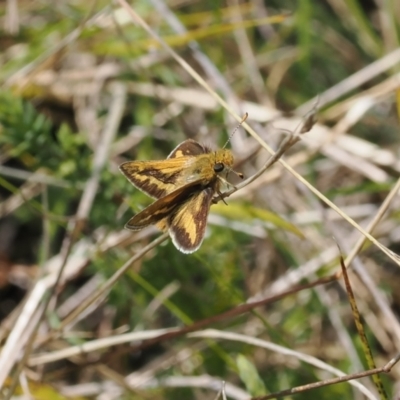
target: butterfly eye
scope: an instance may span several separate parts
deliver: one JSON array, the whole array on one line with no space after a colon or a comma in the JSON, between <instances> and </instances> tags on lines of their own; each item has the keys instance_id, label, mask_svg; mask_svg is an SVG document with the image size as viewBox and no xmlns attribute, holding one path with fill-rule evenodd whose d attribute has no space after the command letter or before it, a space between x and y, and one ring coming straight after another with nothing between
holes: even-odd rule
<instances>
[{"instance_id":1,"label":"butterfly eye","mask_svg":"<svg viewBox=\"0 0 400 400\"><path fill-rule=\"evenodd\" d=\"M214 166L214 171L217 173L222 172L224 169L224 164L222 163L215 163Z\"/></svg>"}]
</instances>

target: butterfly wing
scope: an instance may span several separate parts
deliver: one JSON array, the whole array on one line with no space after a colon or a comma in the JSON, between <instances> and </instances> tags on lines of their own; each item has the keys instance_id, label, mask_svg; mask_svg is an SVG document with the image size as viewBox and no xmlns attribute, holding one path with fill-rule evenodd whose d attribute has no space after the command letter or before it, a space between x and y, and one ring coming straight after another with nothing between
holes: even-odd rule
<instances>
[{"instance_id":1,"label":"butterfly wing","mask_svg":"<svg viewBox=\"0 0 400 400\"><path fill-rule=\"evenodd\" d=\"M174 191L185 184L185 168L193 162L192 157L182 157L180 158L156 161L131 161L123 163L119 167L122 172L133 185L145 193L154 198L158 199Z\"/></svg>"},{"instance_id":2,"label":"butterfly wing","mask_svg":"<svg viewBox=\"0 0 400 400\"><path fill-rule=\"evenodd\" d=\"M208 149L192 139L188 139L177 146L170 154L166 160L154 161L129 161L122 164L118 167L121 171L133 185L145 193L154 198L159 199L176 190L180 187L186 185L188 179L186 171L195 161L195 156L206 153Z\"/></svg>"},{"instance_id":3,"label":"butterfly wing","mask_svg":"<svg viewBox=\"0 0 400 400\"><path fill-rule=\"evenodd\" d=\"M188 139L181 143L169 154L168 159L184 157L185 156L194 156L207 153L209 152L209 149L196 141L192 139Z\"/></svg>"},{"instance_id":4,"label":"butterfly wing","mask_svg":"<svg viewBox=\"0 0 400 400\"><path fill-rule=\"evenodd\" d=\"M176 208L197 191L201 190L200 186L192 182L179 188L155 201L130 219L125 226L127 228L131 230L140 230L152 224L157 224L162 229L166 229L166 219L172 212Z\"/></svg>"},{"instance_id":5,"label":"butterfly wing","mask_svg":"<svg viewBox=\"0 0 400 400\"><path fill-rule=\"evenodd\" d=\"M184 253L193 253L201 246L205 233L209 211L214 193L214 190L211 186L195 192L182 203L175 208L171 214L166 220L169 230L170 236L176 248Z\"/></svg>"}]
</instances>

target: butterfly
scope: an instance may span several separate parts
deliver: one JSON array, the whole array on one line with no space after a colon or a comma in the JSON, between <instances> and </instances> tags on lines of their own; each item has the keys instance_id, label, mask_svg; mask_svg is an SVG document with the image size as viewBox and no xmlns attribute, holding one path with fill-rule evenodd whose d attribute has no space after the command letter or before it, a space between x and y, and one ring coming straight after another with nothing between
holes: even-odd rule
<instances>
[{"instance_id":1,"label":"butterfly","mask_svg":"<svg viewBox=\"0 0 400 400\"><path fill-rule=\"evenodd\" d=\"M156 200L129 220L125 226L128 229L137 231L154 224L163 231L168 231L173 243L177 249L184 253L192 253L199 249L204 238L210 206L221 196L221 184L229 184L223 176L232 171L243 179L243 175L232 170L234 159L232 152L225 148L214 151L192 139L188 139L181 143L171 152L166 160L152 161L129 161L120 165L119 169L133 185Z\"/></svg>"}]
</instances>

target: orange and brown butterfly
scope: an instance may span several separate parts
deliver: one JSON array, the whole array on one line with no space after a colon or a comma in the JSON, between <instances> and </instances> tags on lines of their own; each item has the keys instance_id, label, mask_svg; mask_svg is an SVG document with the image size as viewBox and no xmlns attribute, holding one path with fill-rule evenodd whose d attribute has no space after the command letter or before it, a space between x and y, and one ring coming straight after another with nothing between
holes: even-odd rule
<instances>
[{"instance_id":1,"label":"orange and brown butterfly","mask_svg":"<svg viewBox=\"0 0 400 400\"><path fill-rule=\"evenodd\" d=\"M177 146L170 154L166 160L152 161L129 161L120 165L120 170L133 185L156 200L129 220L125 227L132 230L140 230L150 225L154 224L164 231L168 230L173 243L177 249L185 253L191 253L198 250L204 238L208 215L213 199L217 199L221 194L220 188L222 183L228 183L224 178L232 169L234 161L232 152L227 149L221 149L214 151L189 138Z\"/></svg>"}]
</instances>

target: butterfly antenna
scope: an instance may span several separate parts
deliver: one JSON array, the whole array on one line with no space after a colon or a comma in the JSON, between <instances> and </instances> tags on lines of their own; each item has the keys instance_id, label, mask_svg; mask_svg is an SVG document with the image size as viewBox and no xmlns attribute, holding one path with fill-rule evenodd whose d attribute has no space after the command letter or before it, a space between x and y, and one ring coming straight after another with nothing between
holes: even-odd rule
<instances>
[{"instance_id":1,"label":"butterfly antenna","mask_svg":"<svg viewBox=\"0 0 400 400\"><path fill-rule=\"evenodd\" d=\"M227 141L223 147L224 149L230 141L233 136L238 129L240 128L243 123L244 122L245 122L248 117L248 113L246 112L239 124L238 124L230 135Z\"/></svg>"},{"instance_id":2,"label":"butterfly antenna","mask_svg":"<svg viewBox=\"0 0 400 400\"><path fill-rule=\"evenodd\" d=\"M236 171L231 168L229 168L229 172L231 172L235 174L237 176L242 179L244 179L244 175L241 173Z\"/></svg>"}]
</instances>

